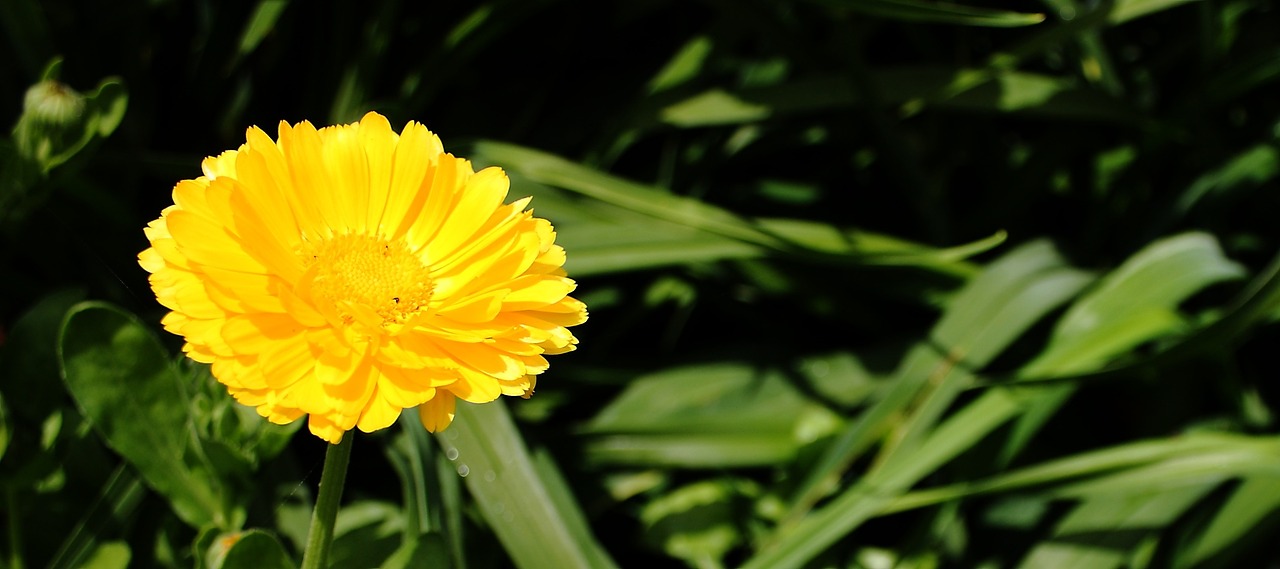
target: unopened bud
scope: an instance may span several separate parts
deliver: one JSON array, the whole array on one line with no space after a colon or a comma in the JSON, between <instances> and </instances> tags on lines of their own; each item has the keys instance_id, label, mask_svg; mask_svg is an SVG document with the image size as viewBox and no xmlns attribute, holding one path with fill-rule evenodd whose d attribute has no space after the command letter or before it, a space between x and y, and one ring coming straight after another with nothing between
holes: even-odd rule
<instances>
[{"instance_id":1,"label":"unopened bud","mask_svg":"<svg viewBox=\"0 0 1280 569\"><path fill-rule=\"evenodd\" d=\"M24 113L30 120L47 125L70 125L77 124L86 108L84 96L62 83L52 80L44 80L27 89L24 100Z\"/></svg>"}]
</instances>

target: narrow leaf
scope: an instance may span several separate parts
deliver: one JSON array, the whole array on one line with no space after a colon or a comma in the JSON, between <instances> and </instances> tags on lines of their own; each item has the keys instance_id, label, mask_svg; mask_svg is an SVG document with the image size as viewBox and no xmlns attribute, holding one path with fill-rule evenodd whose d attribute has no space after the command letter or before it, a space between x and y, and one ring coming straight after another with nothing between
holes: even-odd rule
<instances>
[{"instance_id":1,"label":"narrow leaf","mask_svg":"<svg viewBox=\"0 0 1280 569\"><path fill-rule=\"evenodd\" d=\"M1037 24L1045 21L1045 15L1040 13L1024 13L976 7L946 2L935 2L919 0L822 0L818 2L833 8L841 8L901 21L995 27L1017 27Z\"/></svg>"},{"instance_id":2,"label":"narrow leaf","mask_svg":"<svg viewBox=\"0 0 1280 569\"><path fill-rule=\"evenodd\" d=\"M460 404L453 424L435 437L463 478L481 513L517 566L523 569L555 568L560 569L616 567L596 540L583 541L573 532L555 505L566 499L549 496L555 487L543 483L503 402L496 401L482 405Z\"/></svg>"}]
</instances>

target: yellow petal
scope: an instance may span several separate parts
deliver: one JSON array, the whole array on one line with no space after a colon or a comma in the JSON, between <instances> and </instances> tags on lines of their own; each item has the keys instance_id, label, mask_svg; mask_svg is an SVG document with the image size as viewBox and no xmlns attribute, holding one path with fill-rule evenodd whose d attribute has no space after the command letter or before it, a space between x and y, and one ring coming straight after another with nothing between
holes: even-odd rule
<instances>
[{"instance_id":1,"label":"yellow petal","mask_svg":"<svg viewBox=\"0 0 1280 569\"><path fill-rule=\"evenodd\" d=\"M379 393L379 389L375 388L366 405L360 413L356 426L363 432L371 432L388 427L393 424L400 415L403 408L391 403Z\"/></svg>"},{"instance_id":2,"label":"yellow petal","mask_svg":"<svg viewBox=\"0 0 1280 569\"><path fill-rule=\"evenodd\" d=\"M368 197L364 227L371 231L378 231L389 195L394 153L398 137L392 130L390 124L384 116L369 111L361 120L357 134L359 146L363 151L367 161Z\"/></svg>"},{"instance_id":3,"label":"yellow petal","mask_svg":"<svg viewBox=\"0 0 1280 569\"><path fill-rule=\"evenodd\" d=\"M289 166L281 147L259 128L255 127L247 131L247 143L249 150L243 153L250 156L237 160L237 168L247 168L246 176L259 183L274 186L279 192L295 219L299 233L298 238L323 235L326 227L315 204L302 196L294 185ZM282 123L281 132L288 130L287 124Z\"/></svg>"},{"instance_id":4,"label":"yellow petal","mask_svg":"<svg viewBox=\"0 0 1280 569\"><path fill-rule=\"evenodd\" d=\"M378 380L378 391L388 402L401 408L407 408L419 405L431 399L434 395L436 386L451 383L457 379L455 373L438 370L403 370L388 366L380 367L381 376Z\"/></svg>"},{"instance_id":5,"label":"yellow petal","mask_svg":"<svg viewBox=\"0 0 1280 569\"><path fill-rule=\"evenodd\" d=\"M293 205L287 197L286 189L280 187L288 181L278 177L267 163L269 153L275 154L274 158L280 160L273 143L266 151L249 150L238 155L237 164L239 190L249 209L259 217L270 232L273 239L290 249L297 246L301 239L301 231L294 213Z\"/></svg>"},{"instance_id":6,"label":"yellow petal","mask_svg":"<svg viewBox=\"0 0 1280 569\"><path fill-rule=\"evenodd\" d=\"M537 309L557 303L563 299L576 288L575 282L567 278L542 275L530 275L515 279L510 283L511 291L504 299L503 304L504 310L526 310Z\"/></svg>"},{"instance_id":7,"label":"yellow petal","mask_svg":"<svg viewBox=\"0 0 1280 569\"><path fill-rule=\"evenodd\" d=\"M316 355L310 343L301 334L294 338L276 342L262 354L260 359L263 370L264 381L269 389L281 389L289 387L300 381L316 381L314 374Z\"/></svg>"},{"instance_id":8,"label":"yellow petal","mask_svg":"<svg viewBox=\"0 0 1280 569\"><path fill-rule=\"evenodd\" d=\"M448 257L460 246L473 238L495 209L501 205L507 194L509 183L507 176L498 168L490 167L468 177L455 206L450 210L447 218L427 244L426 251L428 259L442 259Z\"/></svg>"},{"instance_id":9,"label":"yellow petal","mask_svg":"<svg viewBox=\"0 0 1280 569\"><path fill-rule=\"evenodd\" d=\"M279 342L303 341L302 333L307 330L288 315L280 314L257 313L238 315L228 319L222 327L221 334L223 340L236 354L249 355L263 354Z\"/></svg>"},{"instance_id":10,"label":"yellow petal","mask_svg":"<svg viewBox=\"0 0 1280 569\"><path fill-rule=\"evenodd\" d=\"M323 166L329 173L329 181L335 188L332 198L334 210L325 215L330 221L330 227L340 233L364 233L367 227L370 189L370 176L368 160L362 147L356 128L349 124L325 128L321 133L321 150L323 157Z\"/></svg>"},{"instance_id":11,"label":"yellow petal","mask_svg":"<svg viewBox=\"0 0 1280 569\"><path fill-rule=\"evenodd\" d=\"M339 426L327 416L312 413L308 421L308 428L312 434L333 444L338 444L341 440L347 430Z\"/></svg>"},{"instance_id":12,"label":"yellow petal","mask_svg":"<svg viewBox=\"0 0 1280 569\"><path fill-rule=\"evenodd\" d=\"M207 219L185 211L179 210L171 213L167 218L167 224L180 253L185 257L199 264L251 273L268 274L266 267L248 254L240 242L223 227L218 226Z\"/></svg>"},{"instance_id":13,"label":"yellow petal","mask_svg":"<svg viewBox=\"0 0 1280 569\"><path fill-rule=\"evenodd\" d=\"M463 343L447 342L440 344L449 354L471 369L495 378L509 380L523 376L526 372L522 363L519 359L507 353L497 349L488 343Z\"/></svg>"},{"instance_id":14,"label":"yellow petal","mask_svg":"<svg viewBox=\"0 0 1280 569\"><path fill-rule=\"evenodd\" d=\"M492 401L501 395L501 389L497 380L493 377L467 367L461 367L457 370L460 376L460 380L436 391L449 391L459 398L472 403L486 403Z\"/></svg>"},{"instance_id":15,"label":"yellow petal","mask_svg":"<svg viewBox=\"0 0 1280 569\"><path fill-rule=\"evenodd\" d=\"M404 127L396 145L391 167L391 175L384 209L378 226L382 235L391 238L400 238L416 218L430 190L430 186L423 187L429 181L428 174L443 152L439 139L419 123L411 122Z\"/></svg>"},{"instance_id":16,"label":"yellow petal","mask_svg":"<svg viewBox=\"0 0 1280 569\"><path fill-rule=\"evenodd\" d=\"M504 300L509 292L505 290L499 290L472 296L458 302L441 307L437 313L457 322L487 322L493 320L504 307Z\"/></svg>"},{"instance_id":17,"label":"yellow petal","mask_svg":"<svg viewBox=\"0 0 1280 569\"><path fill-rule=\"evenodd\" d=\"M421 249L426 262L431 263L436 260L425 249L439 230L442 223L451 213L459 185L470 173L470 163L446 154L439 158L430 173L432 177L423 189L425 200L419 212L408 212L412 214L406 219L407 225L404 235L410 245Z\"/></svg>"},{"instance_id":18,"label":"yellow petal","mask_svg":"<svg viewBox=\"0 0 1280 569\"><path fill-rule=\"evenodd\" d=\"M429 432L440 432L447 428L454 419L456 402L454 395L447 390L437 390L433 398L419 407L420 421Z\"/></svg>"},{"instance_id":19,"label":"yellow petal","mask_svg":"<svg viewBox=\"0 0 1280 569\"><path fill-rule=\"evenodd\" d=\"M326 236L341 228L342 217L334 200L340 189L333 186L330 175L327 168L319 134L309 122L303 121L291 129L282 124L279 137L281 146L287 162L292 186L297 194L298 201L314 205L317 217L318 230L322 236Z\"/></svg>"}]
</instances>

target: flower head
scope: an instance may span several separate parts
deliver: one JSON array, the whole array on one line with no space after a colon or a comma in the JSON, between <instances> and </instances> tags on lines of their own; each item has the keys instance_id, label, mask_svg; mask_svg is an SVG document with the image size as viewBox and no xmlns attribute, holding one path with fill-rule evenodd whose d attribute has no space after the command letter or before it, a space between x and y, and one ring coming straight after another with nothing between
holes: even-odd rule
<instances>
[{"instance_id":1,"label":"flower head","mask_svg":"<svg viewBox=\"0 0 1280 569\"><path fill-rule=\"evenodd\" d=\"M236 399L275 423L287 423L308 414L310 432L335 444L352 427L368 432L390 426L405 408L418 407L423 426L434 432L450 425L457 398L476 403L492 401L500 395L528 395L548 364L543 355L570 352L578 341L566 328L584 322L586 306L568 295L576 286L561 269L566 257L549 222L526 211L529 197L505 205L509 179L496 167L474 172L470 163L445 152L437 136L412 121L397 135L383 116L369 112L359 123L316 129L310 123L280 124L276 141L256 127L248 129L246 144L203 161L203 176L179 182L173 190L174 203L144 230L152 246L138 256L159 302L171 310L162 321L165 329L186 339L182 350L192 359L211 364L213 374Z\"/></svg>"}]
</instances>

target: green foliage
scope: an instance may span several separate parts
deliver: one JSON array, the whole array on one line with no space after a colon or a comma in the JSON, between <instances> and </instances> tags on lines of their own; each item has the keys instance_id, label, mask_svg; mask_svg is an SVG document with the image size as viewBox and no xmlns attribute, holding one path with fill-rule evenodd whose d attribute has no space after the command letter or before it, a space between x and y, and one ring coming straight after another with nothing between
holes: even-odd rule
<instances>
[{"instance_id":1,"label":"green foliage","mask_svg":"<svg viewBox=\"0 0 1280 569\"><path fill-rule=\"evenodd\" d=\"M89 304L72 307L59 340L61 366L67 386L87 420L97 428L110 447L132 463L152 487L165 496L181 519L194 526L214 525L221 528L237 527L242 514L229 510L212 474L213 466L199 451L188 452L188 409L191 405L178 374L150 331L127 315L109 307Z\"/></svg>"},{"instance_id":2,"label":"green foliage","mask_svg":"<svg viewBox=\"0 0 1280 569\"><path fill-rule=\"evenodd\" d=\"M513 192L553 222L592 320L577 329L581 349L554 361L531 399L460 409L455 426L433 438L410 409L392 429L358 436L330 559L332 567L1109 567L1195 569L1276 565L1280 510L1280 456L1273 348L1280 339L1280 190L1280 11L1274 0L1127 0L1022 4L964 0L613 2L495 0L481 4L292 2L206 3L131 0L107 3L0 1L0 90L8 133L0 151L0 567L295 567L304 546L324 444L290 426L272 425L232 400L206 367L183 358L136 262L144 225L166 205L174 182L199 175L200 158L241 144L246 126L355 120L368 110L427 124L453 153L508 172Z\"/></svg>"}]
</instances>

